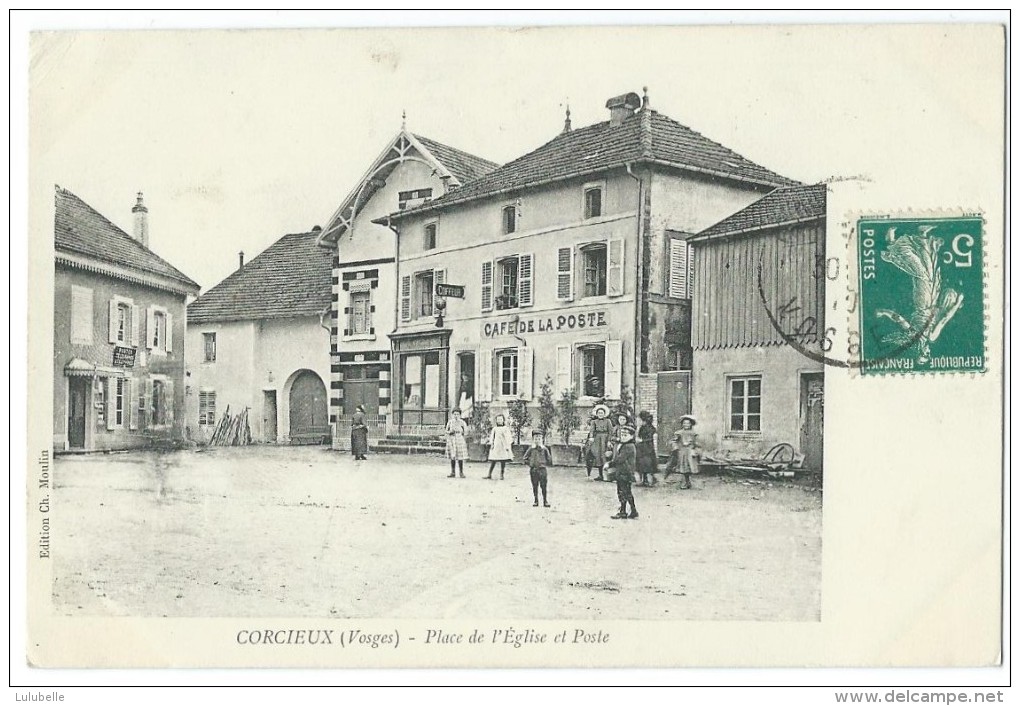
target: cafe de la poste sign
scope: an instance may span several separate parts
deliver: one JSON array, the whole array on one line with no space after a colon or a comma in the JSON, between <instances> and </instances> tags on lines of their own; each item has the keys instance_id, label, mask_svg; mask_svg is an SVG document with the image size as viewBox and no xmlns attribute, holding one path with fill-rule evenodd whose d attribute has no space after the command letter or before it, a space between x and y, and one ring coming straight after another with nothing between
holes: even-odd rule
<instances>
[{"instance_id":1,"label":"cafe de la poste sign","mask_svg":"<svg viewBox=\"0 0 1020 706\"><path fill-rule=\"evenodd\" d=\"M528 333L541 333L603 327L607 326L606 311L591 312L550 316L518 317L502 321L487 321L482 324L482 335L487 338Z\"/></svg>"}]
</instances>

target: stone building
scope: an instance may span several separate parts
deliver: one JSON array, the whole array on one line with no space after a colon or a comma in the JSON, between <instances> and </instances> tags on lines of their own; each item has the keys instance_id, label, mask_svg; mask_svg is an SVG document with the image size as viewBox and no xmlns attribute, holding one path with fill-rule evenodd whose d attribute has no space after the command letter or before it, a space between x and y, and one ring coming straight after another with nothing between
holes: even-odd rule
<instances>
[{"instance_id":1,"label":"stone building","mask_svg":"<svg viewBox=\"0 0 1020 706\"><path fill-rule=\"evenodd\" d=\"M140 192L133 208L134 235L129 235L74 194L58 186L55 193L54 354L54 451L118 450L145 446L159 440L179 439L184 436L184 370L186 302L198 292L200 286L149 249L148 211Z\"/></svg>"}]
</instances>

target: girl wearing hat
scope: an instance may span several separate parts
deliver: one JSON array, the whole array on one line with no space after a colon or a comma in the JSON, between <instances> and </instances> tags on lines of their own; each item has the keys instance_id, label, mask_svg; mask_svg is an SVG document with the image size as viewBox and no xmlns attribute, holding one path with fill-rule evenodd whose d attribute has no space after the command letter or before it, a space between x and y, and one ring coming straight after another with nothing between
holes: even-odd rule
<instances>
[{"instance_id":1,"label":"girl wearing hat","mask_svg":"<svg viewBox=\"0 0 1020 706\"><path fill-rule=\"evenodd\" d=\"M674 434L673 447L669 462L665 471L665 478L674 472L682 474L684 479L680 487L684 489L691 489L690 475L699 473L699 464L700 452L697 442L697 433L693 431L696 421L692 415L683 415L680 419L681 429Z\"/></svg>"},{"instance_id":2,"label":"girl wearing hat","mask_svg":"<svg viewBox=\"0 0 1020 706\"><path fill-rule=\"evenodd\" d=\"M598 468L598 481L604 480L603 467L607 460L606 454L610 447L610 442L613 431L613 425L609 418L609 408L603 404L597 404L592 411L593 417L589 423L588 433L585 443L587 447L586 460L587 476L591 477L593 466Z\"/></svg>"},{"instance_id":3,"label":"girl wearing hat","mask_svg":"<svg viewBox=\"0 0 1020 706\"><path fill-rule=\"evenodd\" d=\"M491 479L497 460L500 464L500 480L504 479L506 463L513 458L512 447L512 440L510 428L506 426L505 415L497 414L495 418L495 423L490 433L488 441L489 448L488 457L490 464L487 479Z\"/></svg>"},{"instance_id":4,"label":"girl wearing hat","mask_svg":"<svg viewBox=\"0 0 1020 706\"><path fill-rule=\"evenodd\" d=\"M351 444L351 450L355 460L365 460L368 448L367 431L367 427L365 419L365 411L362 405L358 405L352 419Z\"/></svg>"},{"instance_id":5,"label":"girl wearing hat","mask_svg":"<svg viewBox=\"0 0 1020 706\"><path fill-rule=\"evenodd\" d=\"M468 455L466 440L467 425L461 418L461 410L455 407L450 413L450 418L446 427L446 453L450 460L451 472L449 478L455 478L458 469L460 478L465 478L463 464Z\"/></svg>"},{"instance_id":6,"label":"girl wearing hat","mask_svg":"<svg viewBox=\"0 0 1020 706\"><path fill-rule=\"evenodd\" d=\"M655 443L656 429L653 424L653 415L647 411L638 413L642 423L637 432L637 443L636 447L637 459L637 469L641 476L641 486L654 485L657 481L656 474L658 470L658 463Z\"/></svg>"}]
</instances>

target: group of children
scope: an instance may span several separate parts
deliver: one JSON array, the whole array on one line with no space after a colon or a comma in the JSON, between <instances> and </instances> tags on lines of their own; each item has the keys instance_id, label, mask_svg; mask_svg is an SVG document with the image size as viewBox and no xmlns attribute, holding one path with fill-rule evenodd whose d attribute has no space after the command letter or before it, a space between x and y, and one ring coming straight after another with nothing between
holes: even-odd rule
<instances>
[{"instance_id":1,"label":"group of children","mask_svg":"<svg viewBox=\"0 0 1020 706\"><path fill-rule=\"evenodd\" d=\"M593 408L583 452L588 478L597 469L597 480L615 480L620 508L612 519L638 519L632 488L635 473L640 474L642 486L649 486L657 484L658 460L655 444L656 431L651 413L644 411L639 414L642 424L637 431L626 414L620 414L614 422L606 405L600 404ZM682 490L691 488L690 476L697 473L700 454L694 429L696 421L690 414L680 417L680 430L675 433L670 456L665 471L665 478L674 472L683 475ZM542 432L535 430L532 435L532 443L522 459L529 468L535 507L539 506L539 491L544 507L550 507L547 496L548 478L547 467L552 465L551 451L545 446ZM497 414L488 440L490 468L486 479L492 479L497 461L500 465L500 480L504 479L506 463L513 458L511 431L503 414ZM450 478L464 478L463 463L467 456L466 436L468 428L458 409L453 409L447 427L447 453L451 466Z\"/></svg>"}]
</instances>

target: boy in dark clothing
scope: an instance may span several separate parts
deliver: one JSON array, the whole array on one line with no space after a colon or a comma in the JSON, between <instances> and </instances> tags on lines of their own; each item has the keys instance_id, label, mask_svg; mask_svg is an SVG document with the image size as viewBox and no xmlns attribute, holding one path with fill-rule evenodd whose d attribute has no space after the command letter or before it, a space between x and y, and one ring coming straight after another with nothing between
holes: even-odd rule
<instances>
[{"instance_id":1,"label":"boy in dark clothing","mask_svg":"<svg viewBox=\"0 0 1020 706\"><path fill-rule=\"evenodd\" d=\"M637 519L639 515L636 508L632 491L633 476L636 465L636 450L634 442L634 428L628 424L618 429L620 443L613 456L610 466L617 485L618 498L620 502L620 508L617 514L612 516L612 519ZM631 510L627 515L628 503Z\"/></svg>"},{"instance_id":2,"label":"boy in dark clothing","mask_svg":"<svg viewBox=\"0 0 1020 706\"><path fill-rule=\"evenodd\" d=\"M535 431L532 435L532 445L525 453L523 461L530 467L530 475L534 498L534 508L539 506L539 489L541 489L543 507L551 507L547 500L547 466L552 465L551 454L548 448L544 446L541 432Z\"/></svg>"}]
</instances>

